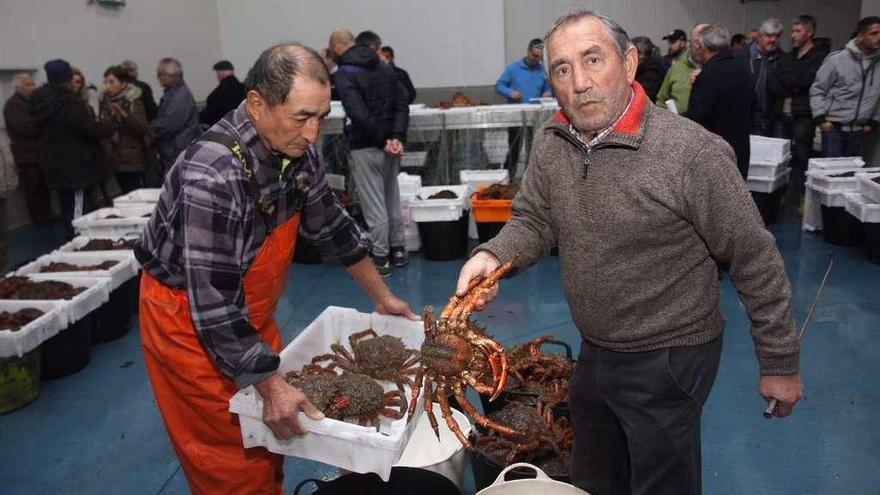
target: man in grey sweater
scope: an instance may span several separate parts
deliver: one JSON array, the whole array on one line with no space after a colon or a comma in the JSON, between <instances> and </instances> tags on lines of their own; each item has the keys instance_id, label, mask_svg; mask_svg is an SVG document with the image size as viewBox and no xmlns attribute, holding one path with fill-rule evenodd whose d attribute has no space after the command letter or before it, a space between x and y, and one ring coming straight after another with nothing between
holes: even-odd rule
<instances>
[{"instance_id":1,"label":"man in grey sweater","mask_svg":"<svg viewBox=\"0 0 880 495\"><path fill-rule=\"evenodd\" d=\"M574 320L584 339L570 387L570 404L575 440L571 463L572 482L595 495L610 493L663 494L701 493L700 415L718 370L725 319L720 310L717 262L730 263L730 277L748 311L761 375L758 392L765 398L779 400L777 415L786 417L803 393L799 370L799 348L792 315L790 286L772 236L765 228L737 170L734 152L722 139L693 122L653 106L634 79L638 57L624 30L611 20L590 11L576 11L559 19L546 38L547 71L562 110L538 131L520 193L514 201L512 218L495 239L479 247L460 273L457 292L462 295L471 279L484 276L515 253L522 253L515 268L522 271L559 246L563 286ZM478 308L497 294L497 286L485 292Z\"/></svg>"}]
</instances>

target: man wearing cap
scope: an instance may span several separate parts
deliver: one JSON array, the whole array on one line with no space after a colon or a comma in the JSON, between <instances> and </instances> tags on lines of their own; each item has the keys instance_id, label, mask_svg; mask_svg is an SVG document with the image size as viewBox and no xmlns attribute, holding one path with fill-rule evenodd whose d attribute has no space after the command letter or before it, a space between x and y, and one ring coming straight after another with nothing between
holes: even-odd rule
<instances>
[{"instance_id":1,"label":"man wearing cap","mask_svg":"<svg viewBox=\"0 0 880 495\"><path fill-rule=\"evenodd\" d=\"M529 42L526 56L508 65L497 81L495 87L496 92L506 98L507 103L527 103L536 98L552 96L552 90L548 84L542 62L543 54L543 40L536 38ZM504 166L510 173L511 177L515 175L516 168L522 145L523 128L517 127L508 129L509 152ZM526 133L527 143L527 150L531 148L531 136Z\"/></svg>"},{"instance_id":2,"label":"man wearing cap","mask_svg":"<svg viewBox=\"0 0 880 495\"><path fill-rule=\"evenodd\" d=\"M219 84L207 97L205 108L199 114L199 121L207 126L211 126L219 120L227 113L236 108L244 100L246 93L245 86L235 77L233 64L226 60L222 60L213 65L213 69L216 73Z\"/></svg>"},{"instance_id":3,"label":"man wearing cap","mask_svg":"<svg viewBox=\"0 0 880 495\"><path fill-rule=\"evenodd\" d=\"M681 29L675 29L669 34L663 37L662 39L668 41L668 53L663 58L663 68L664 72L669 70L673 64L675 62L684 58L687 47L687 37L685 32Z\"/></svg>"},{"instance_id":4,"label":"man wearing cap","mask_svg":"<svg viewBox=\"0 0 880 495\"><path fill-rule=\"evenodd\" d=\"M689 46L681 56L680 60L674 61L671 68L667 71L662 84L656 98L656 105L667 108L666 101L674 100L676 113L683 114L689 110L690 95L693 82L699 73L700 63L693 58L694 42L697 32L709 24L699 23L692 28Z\"/></svg>"}]
</instances>

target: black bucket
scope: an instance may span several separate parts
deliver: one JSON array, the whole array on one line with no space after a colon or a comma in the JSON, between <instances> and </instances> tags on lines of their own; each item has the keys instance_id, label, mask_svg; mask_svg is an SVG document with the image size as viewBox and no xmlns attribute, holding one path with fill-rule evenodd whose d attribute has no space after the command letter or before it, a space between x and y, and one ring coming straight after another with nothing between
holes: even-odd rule
<instances>
[{"instance_id":1,"label":"black bucket","mask_svg":"<svg viewBox=\"0 0 880 495\"><path fill-rule=\"evenodd\" d=\"M783 187L771 193L751 192L753 200L758 209L762 219L766 225L774 224L777 220L782 201Z\"/></svg>"},{"instance_id":2,"label":"black bucket","mask_svg":"<svg viewBox=\"0 0 880 495\"><path fill-rule=\"evenodd\" d=\"M476 223L478 234L479 243L484 243L494 238L506 224L506 222L478 222Z\"/></svg>"},{"instance_id":3,"label":"black bucket","mask_svg":"<svg viewBox=\"0 0 880 495\"><path fill-rule=\"evenodd\" d=\"M92 343L96 344L115 340L127 335L131 327L131 308L137 296L133 290L137 287L131 285L128 280L110 293L109 300L94 312L94 325L92 333Z\"/></svg>"},{"instance_id":4,"label":"black bucket","mask_svg":"<svg viewBox=\"0 0 880 495\"><path fill-rule=\"evenodd\" d=\"M862 233L861 224L856 218L851 215L842 207L829 207L821 204L822 225L822 229L825 241L834 245L851 247L858 246L861 242Z\"/></svg>"},{"instance_id":5,"label":"black bucket","mask_svg":"<svg viewBox=\"0 0 880 495\"><path fill-rule=\"evenodd\" d=\"M880 264L880 223L862 223L863 239L863 251L868 260L874 263Z\"/></svg>"},{"instance_id":6,"label":"black bucket","mask_svg":"<svg viewBox=\"0 0 880 495\"><path fill-rule=\"evenodd\" d=\"M294 490L294 495L305 494L304 488L312 483L318 488L311 493L315 495L405 495L421 494L442 495L457 495L461 493L453 482L440 474L423 469L407 467L393 467L388 482L383 482L377 474L373 473L361 474L355 473L347 474L331 481L325 481L314 479L305 480L299 483Z\"/></svg>"},{"instance_id":7,"label":"black bucket","mask_svg":"<svg viewBox=\"0 0 880 495\"><path fill-rule=\"evenodd\" d=\"M89 363L91 356L93 321L94 311L41 344L41 378L47 380L65 377L84 369Z\"/></svg>"},{"instance_id":8,"label":"black bucket","mask_svg":"<svg viewBox=\"0 0 880 495\"><path fill-rule=\"evenodd\" d=\"M469 211L465 210L460 218L455 221L417 222L424 257L429 260L436 261L445 261L461 259L467 256Z\"/></svg>"}]
</instances>

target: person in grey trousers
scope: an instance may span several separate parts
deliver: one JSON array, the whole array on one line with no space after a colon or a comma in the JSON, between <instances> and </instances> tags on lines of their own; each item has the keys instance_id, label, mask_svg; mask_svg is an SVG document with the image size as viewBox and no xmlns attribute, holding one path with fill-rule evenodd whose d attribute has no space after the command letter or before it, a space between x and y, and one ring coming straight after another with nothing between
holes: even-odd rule
<instances>
[{"instance_id":1,"label":"person in grey trousers","mask_svg":"<svg viewBox=\"0 0 880 495\"><path fill-rule=\"evenodd\" d=\"M346 126L345 133L351 152L351 168L361 206L372 241L371 255L378 272L385 277L391 274L391 266L402 267L408 263L397 177L400 167L400 158L403 154L409 111L406 93L393 67L380 60L381 39L374 33L366 31L354 38L348 29L339 29L331 35L329 47L340 65L333 76L335 84L350 124Z\"/></svg>"},{"instance_id":2,"label":"person in grey trousers","mask_svg":"<svg viewBox=\"0 0 880 495\"><path fill-rule=\"evenodd\" d=\"M200 133L197 107L192 94L183 79L183 71L180 62L173 58L163 58L159 63L157 69L157 79L164 88L164 92L158 108L156 118L149 123L150 130L157 140L159 156L162 166L160 182L177 157Z\"/></svg>"}]
</instances>

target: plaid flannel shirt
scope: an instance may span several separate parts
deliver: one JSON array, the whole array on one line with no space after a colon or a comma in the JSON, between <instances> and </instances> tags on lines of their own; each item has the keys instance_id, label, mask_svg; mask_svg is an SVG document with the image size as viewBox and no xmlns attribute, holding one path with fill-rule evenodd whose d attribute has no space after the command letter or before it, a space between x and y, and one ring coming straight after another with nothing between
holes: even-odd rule
<instances>
[{"instance_id":1,"label":"plaid flannel shirt","mask_svg":"<svg viewBox=\"0 0 880 495\"><path fill-rule=\"evenodd\" d=\"M205 347L224 374L232 378L240 388L262 381L277 370L280 358L256 333L249 321L242 280L272 228L280 226L297 213L302 213L298 236L313 241L325 262L350 266L367 255L367 239L330 190L315 151L311 149L282 169L281 159L264 145L246 112L246 101L210 129L232 136L248 154L261 194L268 205L268 215L264 215L257 205L243 167L229 148L217 143L196 140L177 159L167 177L156 209L138 242L135 252L145 270L165 285L187 290L194 325Z\"/></svg>"}]
</instances>

